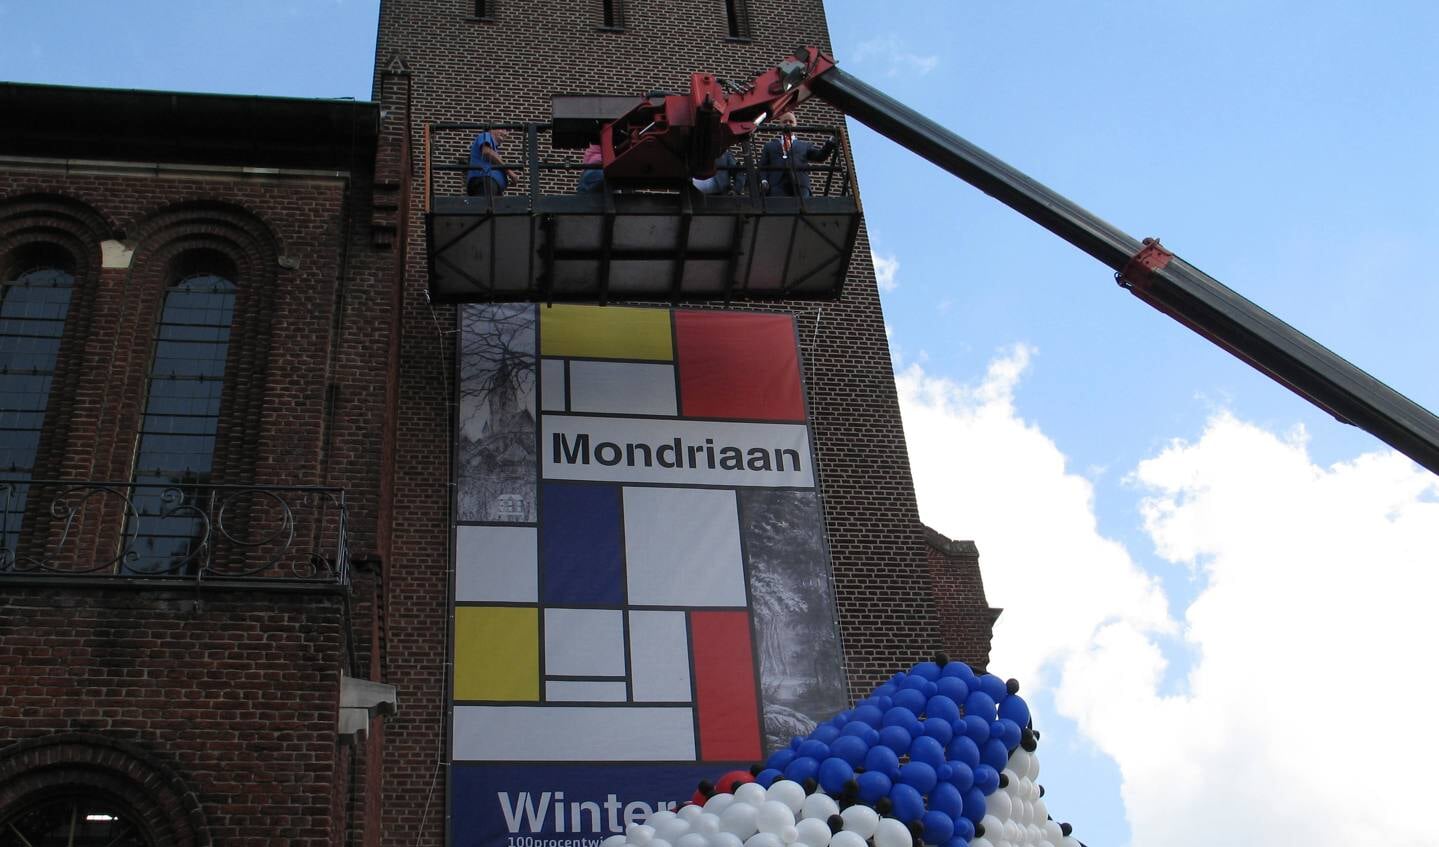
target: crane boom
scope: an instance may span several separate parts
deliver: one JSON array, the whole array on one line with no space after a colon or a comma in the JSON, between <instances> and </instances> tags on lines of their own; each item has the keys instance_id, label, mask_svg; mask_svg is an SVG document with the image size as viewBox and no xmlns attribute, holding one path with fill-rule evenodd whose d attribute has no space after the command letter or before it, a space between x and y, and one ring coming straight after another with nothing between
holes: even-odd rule
<instances>
[{"instance_id":1,"label":"crane boom","mask_svg":"<svg viewBox=\"0 0 1439 847\"><path fill-rule=\"evenodd\" d=\"M713 156L756 125L794 108L812 95L999 200L1113 269L1120 286L1342 421L1360 427L1439 475L1439 419L1435 415L1161 246L1157 239L1136 239L930 119L841 70L826 53L808 46L757 76L749 86L727 93L710 75L694 74L692 94L653 99L625 116L606 128L604 150L606 175L682 173L703 176L713 172Z\"/></svg>"}]
</instances>

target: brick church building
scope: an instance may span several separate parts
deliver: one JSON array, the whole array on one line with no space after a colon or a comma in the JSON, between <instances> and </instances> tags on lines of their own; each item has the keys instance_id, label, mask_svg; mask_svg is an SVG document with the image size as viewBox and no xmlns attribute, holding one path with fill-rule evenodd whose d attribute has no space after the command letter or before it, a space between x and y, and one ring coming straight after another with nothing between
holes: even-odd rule
<instances>
[{"instance_id":1,"label":"brick church building","mask_svg":"<svg viewBox=\"0 0 1439 847\"><path fill-rule=\"evenodd\" d=\"M696 627L721 613L623 597L611 608L550 597L563 535L547 535L544 512L584 486L538 479L531 495L496 494L498 514L467 513L465 487L536 461L530 446L486 453L483 471L465 453L506 420L535 430L589 408L597 421L615 418L583 383L585 373L647 374L626 351L611 357L550 344L623 311L673 327L674 351L644 362L681 387L691 368L685 326L713 327L715 314L781 318L803 380L798 415L735 423L801 433L815 470L803 494L814 503L826 601L816 619L836 632L841 695L852 700L897 669L940 650L982 668L996 611L985 602L974 544L943 538L920 525L868 241L857 216L838 299L733 297L730 302L624 304L622 255L672 265L675 251L604 252L586 272L609 281L608 307L531 305L542 340L529 348L530 398L491 399L472 441L466 434L467 333L489 316L435 281L446 273L472 279L477 255L500 262L504 244L446 258L443 225L465 238L510 218L534 232L567 214L540 210L548 195L571 194L582 153L548 135L554 95L640 96L654 90L685 91L695 70L743 81L803 43L830 49L822 4L695 0L382 0L372 103L0 84L0 603L0 845L425 845L487 843L460 824L473 800L458 783L460 711L522 705L533 715L633 705L637 716L679 715L699 726L689 765L746 757L707 755L704 644L690 643L693 702L659 697L641 710L640 621ZM556 604L607 615L623 632L621 670L561 674L556 626L540 636L538 670L509 693L482 678L465 697L462 683L499 648L484 613L563 621ZM471 139L487 126L510 126L508 218L462 189ZM801 123L840 138L837 155L814 189L859 207L840 114L814 103L801 109ZM493 587L499 539L527 539L539 587L508 596ZM741 525L740 598L724 608L742 615L763 602L754 542ZM774 696L763 671L774 649L755 628L750 699ZM672 398L666 425L702 426L712 417ZM610 487L629 504L648 491L643 480ZM563 255L549 253L538 279L560 279ZM736 197L739 226L767 217ZM619 553L638 569L634 523ZM782 712L763 710L755 730L764 734ZM551 372L566 375L552 407ZM545 835L507 847L559 844Z\"/></svg>"}]
</instances>

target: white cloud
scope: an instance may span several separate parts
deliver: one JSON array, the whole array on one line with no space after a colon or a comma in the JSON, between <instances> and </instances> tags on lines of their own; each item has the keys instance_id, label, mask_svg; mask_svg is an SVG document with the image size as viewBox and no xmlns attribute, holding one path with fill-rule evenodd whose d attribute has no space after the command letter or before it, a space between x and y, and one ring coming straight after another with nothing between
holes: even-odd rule
<instances>
[{"instance_id":1,"label":"white cloud","mask_svg":"<svg viewBox=\"0 0 1439 847\"><path fill-rule=\"evenodd\" d=\"M849 59L857 63L880 67L889 78L904 75L923 76L933 71L939 65L939 56L935 54L921 54L913 51L895 34L886 34L872 38L860 43Z\"/></svg>"},{"instance_id":2,"label":"white cloud","mask_svg":"<svg viewBox=\"0 0 1439 847\"><path fill-rule=\"evenodd\" d=\"M1439 591L1439 481L1394 452L1370 453L1325 469L1310 463L1302 429L1281 437L1222 412L1213 414L1197 442L1177 441L1138 466L1129 479L1144 496L1138 513L1161 558L1194 572L1201 590L1183 613L1181 636L1194 658L1178 694L1160 694L1167 661L1159 646L1176 631L1155 580L1096 528L1091 484L1066 468L1064 455L1039 428L1019 418L1012 398L1033 351L1019 346L996 359L978 386L958 385L911 366L898 379L922 516L940 531L978 541L990 604L1006 608L997 628L991 667L1033 689L1053 687L1057 708L1120 767L1125 805L1136 845L1432 844L1432 823L1413 806L1436 788L1432 762L1439 753L1439 724L1426 714L1439 695L1429 652L1439 641L1439 617L1431 610Z\"/></svg>"},{"instance_id":3,"label":"white cloud","mask_svg":"<svg viewBox=\"0 0 1439 847\"><path fill-rule=\"evenodd\" d=\"M896 276L899 268L899 260L892 254L882 254L871 250L871 257L875 271L878 289L882 292L891 292L897 288Z\"/></svg>"}]
</instances>

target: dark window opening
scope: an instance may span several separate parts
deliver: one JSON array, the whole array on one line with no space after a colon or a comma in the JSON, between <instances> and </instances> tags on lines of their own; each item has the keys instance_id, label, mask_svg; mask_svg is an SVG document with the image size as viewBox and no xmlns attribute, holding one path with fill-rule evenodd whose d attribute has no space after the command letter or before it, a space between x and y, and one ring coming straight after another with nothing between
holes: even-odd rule
<instances>
[{"instance_id":1,"label":"dark window opening","mask_svg":"<svg viewBox=\"0 0 1439 847\"><path fill-rule=\"evenodd\" d=\"M14 566L19 536L29 491L28 480L32 479L74 283L68 255L47 245L37 245L18 254L0 283L0 545L0 570Z\"/></svg>"},{"instance_id":2,"label":"dark window opening","mask_svg":"<svg viewBox=\"0 0 1439 847\"><path fill-rule=\"evenodd\" d=\"M729 37L747 39L752 37L749 9L747 0L725 0L726 13Z\"/></svg>"},{"instance_id":3,"label":"dark window opening","mask_svg":"<svg viewBox=\"0 0 1439 847\"><path fill-rule=\"evenodd\" d=\"M475 0L475 6L474 11L475 17L484 20L493 20L495 17L495 8L498 0Z\"/></svg>"},{"instance_id":4,"label":"dark window opening","mask_svg":"<svg viewBox=\"0 0 1439 847\"><path fill-rule=\"evenodd\" d=\"M47 799L23 809L0 824L0 847L150 847L151 842L143 830L137 817L128 810L105 799L84 795Z\"/></svg>"},{"instance_id":5,"label":"dark window opening","mask_svg":"<svg viewBox=\"0 0 1439 847\"><path fill-rule=\"evenodd\" d=\"M602 27L609 29L621 29L625 27L623 0L602 0Z\"/></svg>"},{"instance_id":6,"label":"dark window opening","mask_svg":"<svg viewBox=\"0 0 1439 847\"><path fill-rule=\"evenodd\" d=\"M156 335L135 465L132 525L133 544L124 566L128 572L150 574L182 572L197 564L203 552L197 546L203 535L202 510L194 504L199 492L187 486L210 484L237 288L225 274L211 270L197 270L182 277L167 291Z\"/></svg>"}]
</instances>

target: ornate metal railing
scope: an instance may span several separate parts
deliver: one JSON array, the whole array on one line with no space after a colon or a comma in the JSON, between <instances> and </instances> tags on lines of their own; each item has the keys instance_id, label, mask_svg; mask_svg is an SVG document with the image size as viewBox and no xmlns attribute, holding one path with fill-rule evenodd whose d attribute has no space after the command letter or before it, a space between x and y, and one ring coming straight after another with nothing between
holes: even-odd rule
<instances>
[{"instance_id":1,"label":"ornate metal railing","mask_svg":"<svg viewBox=\"0 0 1439 847\"><path fill-rule=\"evenodd\" d=\"M0 578L10 575L104 576L182 579L196 581L223 579L280 580L346 584L349 580L345 491L339 488L173 483L160 481L114 482L63 480L0 480Z\"/></svg>"}]
</instances>

